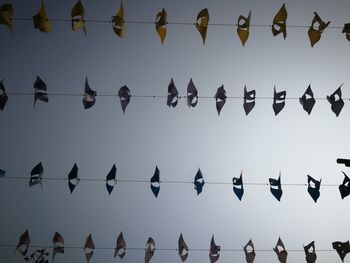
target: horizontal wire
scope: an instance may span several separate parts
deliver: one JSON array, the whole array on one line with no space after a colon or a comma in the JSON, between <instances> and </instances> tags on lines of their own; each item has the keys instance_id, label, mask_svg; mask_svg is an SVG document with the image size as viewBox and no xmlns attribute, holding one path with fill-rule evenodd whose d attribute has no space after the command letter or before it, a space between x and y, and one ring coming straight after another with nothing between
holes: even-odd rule
<instances>
[{"instance_id":1,"label":"horizontal wire","mask_svg":"<svg viewBox=\"0 0 350 263\"><path fill-rule=\"evenodd\" d=\"M125 20L124 23L127 24L151 24L155 25L157 23L154 21L143 21L129 20ZM194 22L182 22L170 21L165 24L170 25L186 25L193 26L197 24ZM112 20L87 19L84 19L85 22L90 23L112 23ZM229 26L231 27L236 26L237 28L238 24L236 23L208 23L208 26ZM71 19L50 18L49 21L56 22L72 22L72 19ZM286 25L287 28L309 28L312 26L306 25ZM267 27L271 28L273 24L250 24L251 27ZM14 17L13 20L16 21L32 21L32 18L28 18ZM327 29L343 29L343 26L328 26Z\"/></svg>"},{"instance_id":2,"label":"horizontal wire","mask_svg":"<svg viewBox=\"0 0 350 263\"><path fill-rule=\"evenodd\" d=\"M188 248L188 251L205 252L210 251L210 248ZM220 252L244 252L244 249L229 249L220 248ZM154 251L178 251L178 249L176 248L155 248ZM126 247L125 250L142 251L146 251L146 248L132 247ZM94 250L115 250L115 247L95 247ZM53 248L55 247L51 245L47 246L35 245L31 245L28 247L37 248ZM82 246L64 246L64 249L84 249L84 247ZM254 249L254 251L259 252L274 252L273 249ZM304 249L288 249L287 252L305 252ZM336 250L326 249L317 249L316 252L333 252ZM0 247L17 247L17 245L13 244L0 244Z\"/></svg>"}]
</instances>

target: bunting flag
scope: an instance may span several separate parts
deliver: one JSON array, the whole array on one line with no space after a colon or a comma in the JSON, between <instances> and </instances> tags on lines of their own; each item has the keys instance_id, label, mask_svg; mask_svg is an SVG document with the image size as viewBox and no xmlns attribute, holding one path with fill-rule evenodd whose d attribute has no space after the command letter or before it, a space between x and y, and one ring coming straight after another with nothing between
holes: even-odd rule
<instances>
[{"instance_id":1,"label":"bunting flag","mask_svg":"<svg viewBox=\"0 0 350 263\"><path fill-rule=\"evenodd\" d=\"M115 164L114 164L111 169L109 173L107 174L106 179L106 188L109 195L110 195L114 188L117 182L116 177L117 168L116 168Z\"/></svg>"},{"instance_id":2,"label":"bunting flag","mask_svg":"<svg viewBox=\"0 0 350 263\"><path fill-rule=\"evenodd\" d=\"M213 234L211 240L210 244L210 248L209 255L210 263L214 263L217 262L220 256L220 248L221 250L220 246L217 246L214 239L214 235Z\"/></svg>"},{"instance_id":3,"label":"bunting flag","mask_svg":"<svg viewBox=\"0 0 350 263\"><path fill-rule=\"evenodd\" d=\"M171 79L171 80L168 87L167 104L167 106L176 107L178 103L178 91L174 83L173 79Z\"/></svg>"},{"instance_id":4,"label":"bunting flag","mask_svg":"<svg viewBox=\"0 0 350 263\"><path fill-rule=\"evenodd\" d=\"M248 115L254 107L255 105L256 92L255 90L247 91L246 86L244 88L244 98L243 107L246 115Z\"/></svg>"},{"instance_id":5,"label":"bunting flag","mask_svg":"<svg viewBox=\"0 0 350 263\"><path fill-rule=\"evenodd\" d=\"M44 170L41 162L38 164L32 169L29 184L30 187L36 185L36 184L40 184L42 188L42 175L44 172Z\"/></svg>"},{"instance_id":6,"label":"bunting flag","mask_svg":"<svg viewBox=\"0 0 350 263\"><path fill-rule=\"evenodd\" d=\"M198 101L198 91L191 78L189 83L187 87L187 105L190 107L195 107L197 105Z\"/></svg>"},{"instance_id":7,"label":"bunting flag","mask_svg":"<svg viewBox=\"0 0 350 263\"><path fill-rule=\"evenodd\" d=\"M125 28L124 13L124 9L123 4L121 1L119 10L115 16L112 16L111 21L112 19L112 24L113 30L118 37L123 38L125 33Z\"/></svg>"},{"instance_id":8,"label":"bunting flag","mask_svg":"<svg viewBox=\"0 0 350 263\"><path fill-rule=\"evenodd\" d=\"M31 241L28 230L27 230L20 236L16 249L23 257L27 255L29 244L30 246Z\"/></svg>"},{"instance_id":9,"label":"bunting flag","mask_svg":"<svg viewBox=\"0 0 350 263\"><path fill-rule=\"evenodd\" d=\"M330 21L329 21L326 23L321 19L317 13L318 12L314 12L314 17L311 24L309 31L308 29L308 34L312 48L321 38L321 36L323 32L327 27L330 23ZM318 27L315 27L315 24L318 24Z\"/></svg>"},{"instance_id":10,"label":"bunting flag","mask_svg":"<svg viewBox=\"0 0 350 263\"><path fill-rule=\"evenodd\" d=\"M182 233L181 232L178 242L178 253L182 262L185 262L188 257L189 253L189 249L183 237Z\"/></svg>"},{"instance_id":11,"label":"bunting flag","mask_svg":"<svg viewBox=\"0 0 350 263\"><path fill-rule=\"evenodd\" d=\"M164 8L159 12L157 13L155 21L156 30L160 38L161 43L163 44L166 37L167 29L167 23L168 25L167 18L167 13Z\"/></svg>"},{"instance_id":12,"label":"bunting flag","mask_svg":"<svg viewBox=\"0 0 350 263\"><path fill-rule=\"evenodd\" d=\"M347 167L350 167L350 159L338 158L337 161L338 164L343 164Z\"/></svg>"},{"instance_id":13,"label":"bunting flag","mask_svg":"<svg viewBox=\"0 0 350 263\"><path fill-rule=\"evenodd\" d=\"M39 29L42 32L46 33L51 32L52 27L45 10L44 1L42 0L40 8L38 12L32 19L33 19L34 27L35 29Z\"/></svg>"},{"instance_id":14,"label":"bunting flag","mask_svg":"<svg viewBox=\"0 0 350 263\"><path fill-rule=\"evenodd\" d=\"M118 94L123 112L125 114L126 107L127 107L130 101L130 97L131 97L129 88L125 85L119 89Z\"/></svg>"},{"instance_id":15,"label":"bunting flag","mask_svg":"<svg viewBox=\"0 0 350 263\"><path fill-rule=\"evenodd\" d=\"M278 259L280 263L286 263L287 261L288 252L286 250L284 244L280 238L279 238L277 243L275 247L273 249L277 255Z\"/></svg>"},{"instance_id":16,"label":"bunting flag","mask_svg":"<svg viewBox=\"0 0 350 263\"><path fill-rule=\"evenodd\" d=\"M245 46L246 43L249 37L249 33L251 16L251 10L248 15L248 17L245 17L241 15L239 16L237 24L237 33L243 46Z\"/></svg>"},{"instance_id":17,"label":"bunting flag","mask_svg":"<svg viewBox=\"0 0 350 263\"><path fill-rule=\"evenodd\" d=\"M91 259L93 255L95 247L95 245L92 238L91 234L89 234L85 241L84 249L84 253L86 258L86 261L89 263L89 262Z\"/></svg>"},{"instance_id":18,"label":"bunting flag","mask_svg":"<svg viewBox=\"0 0 350 263\"><path fill-rule=\"evenodd\" d=\"M350 253L350 246L349 241L344 242L336 241L332 243L333 249L335 249L342 261L343 263L344 261L344 259L347 254Z\"/></svg>"},{"instance_id":19,"label":"bunting flag","mask_svg":"<svg viewBox=\"0 0 350 263\"><path fill-rule=\"evenodd\" d=\"M226 94L226 90L225 90L223 85L217 89L216 95L215 93L216 107L218 115L220 115L222 109L226 102L226 98L227 98Z\"/></svg>"},{"instance_id":20,"label":"bunting flag","mask_svg":"<svg viewBox=\"0 0 350 263\"><path fill-rule=\"evenodd\" d=\"M307 190L310 195L314 201L316 203L319 197L320 197L320 193L321 179L318 181L313 178L309 175L307 177L308 188Z\"/></svg>"},{"instance_id":21,"label":"bunting flag","mask_svg":"<svg viewBox=\"0 0 350 263\"><path fill-rule=\"evenodd\" d=\"M346 35L347 40L350 41L350 23L345 23L343 28L342 33Z\"/></svg>"},{"instance_id":22,"label":"bunting flag","mask_svg":"<svg viewBox=\"0 0 350 263\"><path fill-rule=\"evenodd\" d=\"M346 174L346 173L342 171L342 172L344 176L344 177L343 181L341 185L339 185L338 189L339 189L342 200L343 199L348 196L350 195L350 179Z\"/></svg>"},{"instance_id":23,"label":"bunting flag","mask_svg":"<svg viewBox=\"0 0 350 263\"><path fill-rule=\"evenodd\" d=\"M273 178L269 178L270 190L270 191L275 198L276 198L279 202L281 198L283 193L281 186L281 173L279 173L279 178L277 180Z\"/></svg>"},{"instance_id":24,"label":"bunting flag","mask_svg":"<svg viewBox=\"0 0 350 263\"><path fill-rule=\"evenodd\" d=\"M47 103L49 100L47 93L47 87L44 81L38 76L37 75L34 85L34 109L37 101L38 100L39 100Z\"/></svg>"},{"instance_id":25,"label":"bunting flag","mask_svg":"<svg viewBox=\"0 0 350 263\"><path fill-rule=\"evenodd\" d=\"M341 88L343 84L334 92L334 93L328 96L327 97L328 102L331 104L331 109L337 117L339 116L340 112L341 112L344 105L344 102L342 98L342 93Z\"/></svg>"},{"instance_id":26,"label":"bunting flag","mask_svg":"<svg viewBox=\"0 0 350 263\"><path fill-rule=\"evenodd\" d=\"M7 96L3 82L4 81L3 79L0 83L0 110L3 111L5 107L8 100L8 96Z\"/></svg>"},{"instance_id":27,"label":"bunting flag","mask_svg":"<svg viewBox=\"0 0 350 263\"><path fill-rule=\"evenodd\" d=\"M243 247L246 259L246 262L249 263L254 263L255 258L256 254L255 252L254 245L251 239L250 239L247 244Z\"/></svg>"},{"instance_id":28,"label":"bunting flag","mask_svg":"<svg viewBox=\"0 0 350 263\"><path fill-rule=\"evenodd\" d=\"M233 191L239 200L241 201L244 193L243 182L242 175L242 171L239 178L233 177L232 182L233 180Z\"/></svg>"},{"instance_id":29,"label":"bunting flag","mask_svg":"<svg viewBox=\"0 0 350 263\"><path fill-rule=\"evenodd\" d=\"M80 180L78 174L78 167L75 162L73 167L68 175L68 184L70 191L71 195L72 194L75 188L78 184Z\"/></svg>"},{"instance_id":30,"label":"bunting flag","mask_svg":"<svg viewBox=\"0 0 350 263\"><path fill-rule=\"evenodd\" d=\"M12 33L13 31L13 20L14 12L12 4L2 4L4 5L0 5L0 24L6 25Z\"/></svg>"},{"instance_id":31,"label":"bunting flag","mask_svg":"<svg viewBox=\"0 0 350 263\"><path fill-rule=\"evenodd\" d=\"M125 240L122 232L121 231L117 239L116 244L114 255L114 259L117 255L120 259L123 259L126 253L126 242Z\"/></svg>"},{"instance_id":32,"label":"bunting flag","mask_svg":"<svg viewBox=\"0 0 350 263\"><path fill-rule=\"evenodd\" d=\"M85 13L84 7L83 6L81 2L81 0L78 0L78 1L74 6L71 11L72 30L75 31L82 28L86 36L87 31L84 17Z\"/></svg>"},{"instance_id":33,"label":"bunting flag","mask_svg":"<svg viewBox=\"0 0 350 263\"><path fill-rule=\"evenodd\" d=\"M158 195L160 190L160 172L157 166L156 166L154 174L151 178L150 180L151 186L150 185L151 189L151 190L156 198L157 198Z\"/></svg>"},{"instance_id":34,"label":"bunting flag","mask_svg":"<svg viewBox=\"0 0 350 263\"><path fill-rule=\"evenodd\" d=\"M149 238L146 243L145 249L145 253L144 258L145 263L149 263L154 254L155 248L155 242L152 237L149 237Z\"/></svg>"},{"instance_id":35,"label":"bunting flag","mask_svg":"<svg viewBox=\"0 0 350 263\"><path fill-rule=\"evenodd\" d=\"M207 30L209 22L209 12L207 8L205 8L198 13L196 23L196 27L201 36L203 41L203 45L205 45L207 34Z\"/></svg>"},{"instance_id":36,"label":"bunting flag","mask_svg":"<svg viewBox=\"0 0 350 263\"><path fill-rule=\"evenodd\" d=\"M313 241L306 246L304 246L305 255L306 259L305 257L307 263L315 263L317 258L317 256L316 254L314 241Z\"/></svg>"},{"instance_id":37,"label":"bunting flag","mask_svg":"<svg viewBox=\"0 0 350 263\"><path fill-rule=\"evenodd\" d=\"M275 16L273 20L272 28L272 32L275 37L281 33L283 34L283 38L286 39L287 35L286 22L288 15L285 5L284 3L282 6Z\"/></svg>"},{"instance_id":38,"label":"bunting flag","mask_svg":"<svg viewBox=\"0 0 350 263\"><path fill-rule=\"evenodd\" d=\"M202 173L200 169L201 168L199 168L195 176L194 181L194 188L196 191L198 196L201 193L204 185L205 184L204 179L202 175Z\"/></svg>"},{"instance_id":39,"label":"bunting flag","mask_svg":"<svg viewBox=\"0 0 350 263\"><path fill-rule=\"evenodd\" d=\"M52 252L52 261L54 262L55 257L57 253L63 254L64 252L64 238L57 232L55 232L52 242L53 243Z\"/></svg>"},{"instance_id":40,"label":"bunting flag","mask_svg":"<svg viewBox=\"0 0 350 263\"><path fill-rule=\"evenodd\" d=\"M311 88L311 84L310 84L305 92L299 100L300 104L302 105L304 110L310 115L313 108L316 102L313 92Z\"/></svg>"},{"instance_id":41,"label":"bunting flag","mask_svg":"<svg viewBox=\"0 0 350 263\"><path fill-rule=\"evenodd\" d=\"M276 92L276 88L274 86L274 94L273 105L273 110L276 116L282 111L285 105L286 91Z\"/></svg>"},{"instance_id":42,"label":"bunting flag","mask_svg":"<svg viewBox=\"0 0 350 263\"><path fill-rule=\"evenodd\" d=\"M97 94L96 91L92 90L89 85L87 77L86 76L85 85L84 96L82 102L83 100L83 103L84 109L88 109L94 106L96 99Z\"/></svg>"},{"instance_id":43,"label":"bunting flag","mask_svg":"<svg viewBox=\"0 0 350 263\"><path fill-rule=\"evenodd\" d=\"M6 173L7 172L1 169L0 170L0 178L1 178L5 177Z\"/></svg>"}]
</instances>

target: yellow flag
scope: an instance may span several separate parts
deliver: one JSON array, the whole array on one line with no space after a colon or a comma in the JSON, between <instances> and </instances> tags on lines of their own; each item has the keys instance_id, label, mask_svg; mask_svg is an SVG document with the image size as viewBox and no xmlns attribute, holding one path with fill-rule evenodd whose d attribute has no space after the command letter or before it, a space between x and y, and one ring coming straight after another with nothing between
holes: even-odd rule
<instances>
[{"instance_id":1,"label":"yellow flag","mask_svg":"<svg viewBox=\"0 0 350 263\"><path fill-rule=\"evenodd\" d=\"M312 47L319 41L324 30L330 24L330 20L326 23L321 19L317 13L318 12L314 12L314 17L312 21L310 29L308 30L308 34L310 41L310 43ZM318 25L318 27L315 27L316 22Z\"/></svg>"},{"instance_id":2,"label":"yellow flag","mask_svg":"<svg viewBox=\"0 0 350 263\"><path fill-rule=\"evenodd\" d=\"M85 34L87 33L85 21L84 17L85 11L83 6L81 2L81 0L78 0L78 1L74 6L71 11L72 25L73 32L79 29L83 29Z\"/></svg>"},{"instance_id":3,"label":"yellow flag","mask_svg":"<svg viewBox=\"0 0 350 263\"><path fill-rule=\"evenodd\" d=\"M114 32L121 38L123 38L125 31L124 11L123 5L122 2L121 2L119 10L116 15L112 17L112 24Z\"/></svg>"},{"instance_id":4,"label":"yellow flag","mask_svg":"<svg viewBox=\"0 0 350 263\"><path fill-rule=\"evenodd\" d=\"M286 39L287 35L286 25L286 21L288 16L288 14L284 3L282 6L275 16L273 20L272 31L273 35L276 36L281 33L283 34L284 39Z\"/></svg>"},{"instance_id":5,"label":"yellow flag","mask_svg":"<svg viewBox=\"0 0 350 263\"><path fill-rule=\"evenodd\" d=\"M239 16L237 24L237 33L240 39L243 46L244 46L249 37L249 32L251 16L251 12L250 10L248 17L245 17L241 15Z\"/></svg>"},{"instance_id":6,"label":"yellow flag","mask_svg":"<svg viewBox=\"0 0 350 263\"><path fill-rule=\"evenodd\" d=\"M203 41L203 45L205 44L207 33L207 29L209 21L209 13L207 7L199 12L197 16L196 27L199 32L201 35Z\"/></svg>"},{"instance_id":7,"label":"yellow flag","mask_svg":"<svg viewBox=\"0 0 350 263\"><path fill-rule=\"evenodd\" d=\"M167 30L167 13L163 7L162 11L158 12L156 16L156 20L155 22L156 26L156 30L160 38L162 45L164 41L166 36Z\"/></svg>"},{"instance_id":8,"label":"yellow flag","mask_svg":"<svg viewBox=\"0 0 350 263\"><path fill-rule=\"evenodd\" d=\"M44 1L42 0L41 2L41 6L37 14L34 16L33 17L34 28L46 33L49 32L51 32L52 26L51 28L51 24L47 16L44 4Z\"/></svg>"},{"instance_id":9,"label":"yellow flag","mask_svg":"<svg viewBox=\"0 0 350 263\"><path fill-rule=\"evenodd\" d=\"M14 12L12 5L13 4L2 4L4 5L0 6L0 24L6 25L10 30L12 33L13 29L13 22L12 24Z\"/></svg>"}]
</instances>

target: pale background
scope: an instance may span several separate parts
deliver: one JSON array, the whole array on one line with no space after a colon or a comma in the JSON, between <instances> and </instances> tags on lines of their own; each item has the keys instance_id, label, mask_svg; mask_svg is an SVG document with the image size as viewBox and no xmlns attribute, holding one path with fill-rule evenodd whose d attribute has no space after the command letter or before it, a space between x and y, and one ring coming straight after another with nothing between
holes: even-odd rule
<instances>
[{"instance_id":1,"label":"pale background","mask_svg":"<svg viewBox=\"0 0 350 263\"><path fill-rule=\"evenodd\" d=\"M288 100L284 109L276 118L272 110L272 100L257 100L255 109L246 117L240 100L228 100L219 117L216 112L214 99L201 99L195 109L189 109L182 98L176 108L167 108L165 99L132 99L124 116L117 97L98 97L95 107L84 111L80 97L51 97L48 104L38 102L34 111L32 96L10 96L6 108L0 115L0 168L7 171L7 176L29 176L32 168L39 162L43 162L46 177L66 177L75 162L79 165L80 178L104 178L115 162L118 168L117 178L149 180L158 164L161 180L192 181L199 166L206 181L230 181L243 170L245 182L267 182L269 177L277 178L281 170L283 183L306 183L306 174L322 180L322 184L340 184L344 178L340 170L350 170L335 163L338 157L350 157L349 128L350 106L347 100L339 118L335 117L327 100L317 101L311 116L306 114L297 100ZM205 47L194 26L169 25L165 44L161 45L153 25L128 24L124 40L118 39L109 23L87 23L88 35L72 31L69 23L53 22L53 32L47 35L35 30L31 22L15 21L12 37L5 26L0 28L0 73L8 92L32 92L36 74L47 83L49 92L82 94L86 75L92 88L101 94L117 94L118 89L126 83L134 95L166 95L169 81L173 77L180 94L184 96L191 77L202 96L213 96L220 85L224 84L228 96L242 96L244 85L257 91L257 96L272 96L274 84L279 90L287 90L287 97L300 97L311 82L316 97L325 97L335 91L342 82L343 97L349 97L349 58L350 44L341 33L341 29L327 29L314 49L310 47L306 28L289 28L287 39L272 36L270 28L252 27L246 47L242 47L233 27L210 26ZM55 230L62 234L67 246L83 246L85 239L90 232L97 247L114 247L117 235L122 231L129 247L143 247L149 236L155 238L157 248L175 248L181 232L190 248L209 248L211 234L223 249L240 248L252 237L256 249L272 249L280 236L289 250L301 250L303 245L315 240L317 249L332 249L331 243L336 240L345 241L350 238L348 230L350 198L341 200L337 187L321 187L321 196L316 205L303 186L286 186L280 203L270 194L268 186L246 186L242 203L233 194L231 185L206 185L199 197L191 185L161 184L159 196L155 199L148 184L133 184L119 183L109 198L103 182L81 182L71 196L66 181L44 181L43 190L38 186L28 188L28 181L0 180L0 205L1 209L0 244L16 244L20 235L28 228L33 244L50 245ZM215 1L125 0L126 20L153 21L157 12L164 8L168 11L168 21L193 22L201 9L208 7L212 23L236 23L239 14L246 15L252 10L252 24L271 24L273 17L284 1ZM350 1L287 1L288 25L310 25L315 10L325 20L331 20L331 26L340 26L349 21ZM110 19L119 7L119 1L100 1L84 0L87 19ZM45 1L49 18L70 18L70 10L76 1L50 1ZM16 17L32 17L37 11L41 1L13 1ZM85 262L83 250L67 250L64 255L58 254L55 262ZM156 251L151 262L181 262L176 252ZM21 256L10 248L0 248L1 262L21 262ZM115 262L112 250L96 250L91 262ZM222 252L219 262L245 262L244 252ZM336 252L318 252L318 262L341 262ZM190 252L187 262L209 262L208 252ZM272 251L257 253L255 262L279 262ZM143 251L128 251L123 262L143 262ZM289 253L287 262L305 262L303 251Z\"/></svg>"}]
</instances>

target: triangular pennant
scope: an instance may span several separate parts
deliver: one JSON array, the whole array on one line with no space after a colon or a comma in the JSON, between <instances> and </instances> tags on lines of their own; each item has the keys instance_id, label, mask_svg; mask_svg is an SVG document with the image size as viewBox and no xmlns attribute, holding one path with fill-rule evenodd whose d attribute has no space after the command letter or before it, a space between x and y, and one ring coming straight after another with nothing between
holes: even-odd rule
<instances>
[{"instance_id":1,"label":"triangular pennant","mask_svg":"<svg viewBox=\"0 0 350 263\"><path fill-rule=\"evenodd\" d=\"M88 109L94 106L96 99L97 98L95 98L97 94L96 91L92 90L89 86L87 76L85 82L85 87L83 101L84 109Z\"/></svg>"},{"instance_id":2,"label":"triangular pennant","mask_svg":"<svg viewBox=\"0 0 350 263\"><path fill-rule=\"evenodd\" d=\"M130 101L130 97L131 97L129 88L125 85L119 89L118 94L123 112L125 114L126 107L127 107Z\"/></svg>"},{"instance_id":3,"label":"triangular pennant","mask_svg":"<svg viewBox=\"0 0 350 263\"><path fill-rule=\"evenodd\" d=\"M319 197L320 197L320 193L321 179L318 181L313 178L309 175L307 176L308 188L307 190L310 195L314 201L316 203Z\"/></svg>"},{"instance_id":4,"label":"triangular pennant","mask_svg":"<svg viewBox=\"0 0 350 263\"><path fill-rule=\"evenodd\" d=\"M200 169L201 168L199 168L194 178L194 188L197 192L197 196L198 195L202 192L204 184L205 184L204 179L202 175L202 173Z\"/></svg>"},{"instance_id":5,"label":"triangular pennant","mask_svg":"<svg viewBox=\"0 0 350 263\"><path fill-rule=\"evenodd\" d=\"M5 177L6 173L7 172L1 169L0 170L0 178L1 178Z\"/></svg>"},{"instance_id":6,"label":"triangular pennant","mask_svg":"<svg viewBox=\"0 0 350 263\"><path fill-rule=\"evenodd\" d=\"M214 239L214 235L213 234L211 240L210 245L209 258L211 263L214 263L219 259L220 255L220 248L221 250L220 246L217 246Z\"/></svg>"},{"instance_id":7,"label":"triangular pennant","mask_svg":"<svg viewBox=\"0 0 350 263\"><path fill-rule=\"evenodd\" d=\"M40 31L45 33L50 32L51 32L52 27L45 10L44 1L42 0L40 8L38 12L32 19L33 19L34 27L35 29L39 29Z\"/></svg>"},{"instance_id":8,"label":"triangular pennant","mask_svg":"<svg viewBox=\"0 0 350 263\"><path fill-rule=\"evenodd\" d=\"M241 15L239 16L237 24L237 33L243 46L245 46L245 44L249 37L249 33L251 16L251 12L250 10L248 17L245 17Z\"/></svg>"},{"instance_id":9,"label":"triangular pennant","mask_svg":"<svg viewBox=\"0 0 350 263\"><path fill-rule=\"evenodd\" d=\"M178 102L178 91L174 83L173 79L172 78L168 86L167 104L167 106L169 106L176 107L176 106Z\"/></svg>"},{"instance_id":10,"label":"triangular pennant","mask_svg":"<svg viewBox=\"0 0 350 263\"><path fill-rule=\"evenodd\" d=\"M80 180L78 174L78 167L76 163L75 163L73 167L68 175L68 185L71 193L73 192L75 188L78 184Z\"/></svg>"},{"instance_id":11,"label":"triangular pennant","mask_svg":"<svg viewBox=\"0 0 350 263\"><path fill-rule=\"evenodd\" d=\"M276 92L276 88L274 86L274 91L273 106L273 110L276 116L282 111L285 105L286 93L286 91Z\"/></svg>"},{"instance_id":12,"label":"triangular pennant","mask_svg":"<svg viewBox=\"0 0 350 263\"><path fill-rule=\"evenodd\" d=\"M8 100L8 96L7 96L3 82L3 79L0 83L0 110L3 111L5 107Z\"/></svg>"},{"instance_id":13,"label":"triangular pennant","mask_svg":"<svg viewBox=\"0 0 350 263\"><path fill-rule=\"evenodd\" d=\"M278 257L278 259L280 263L286 263L287 261L288 252L287 252L283 243L281 239L279 238L277 243L275 247L274 249L273 247L273 249L277 255Z\"/></svg>"},{"instance_id":14,"label":"triangular pennant","mask_svg":"<svg viewBox=\"0 0 350 263\"><path fill-rule=\"evenodd\" d=\"M114 259L117 255L120 259L123 259L126 253L126 242L125 240L122 232L121 231L117 239L116 244L115 252L114 255Z\"/></svg>"},{"instance_id":15,"label":"triangular pennant","mask_svg":"<svg viewBox=\"0 0 350 263\"><path fill-rule=\"evenodd\" d=\"M13 20L14 12L12 4L4 4L0 6L0 24L6 25L10 30L12 33L13 29Z\"/></svg>"},{"instance_id":16,"label":"triangular pennant","mask_svg":"<svg viewBox=\"0 0 350 263\"><path fill-rule=\"evenodd\" d=\"M78 0L78 1L74 6L71 11L71 20L72 30L75 31L82 28L86 36L87 31L86 27L85 18L84 20L85 11L83 6L81 0Z\"/></svg>"},{"instance_id":17,"label":"triangular pennant","mask_svg":"<svg viewBox=\"0 0 350 263\"><path fill-rule=\"evenodd\" d=\"M332 243L333 249L335 249L342 261L343 263L345 257L350 251L350 246L349 241L344 242L336 241Z\"/></svg>"},{"instance_id":18,"label":"triangular pennant","mask_svg":"<svg viewBox=\"0 0 350 263\"><path fill-rule=\"evenodd\" d=\"M195 107L197 105L198 101L198 93L197 89L194 84L191 78L189 83L187 87L187 105L190 107Z\"/></svg>"},{"instance_id":19,"label":"triangular pennant","mask_svg":"<svg viewBox=\"0 0 350 263\"><path fill-rule=\"evenodd\" d=\"M36 184L40 184L42 187L42 175L44 172L44 170L41 162L40 162L32 169L29 184L30 187L36 185Z\"/></svg>"},{"instance_id":20,"label":"triangular pennant","mask_svg":"<svg viewBox=\"0 0 350 263\"><path fill-rule=\"evenodd\" d=\"M243 107L246 114L247 116L255 106L256 91L255 90L247 91L246 86L244 88L244 100Z\"/></svg>"},{"instance_id":21,"label":"triangular pennant","mask_svg":"<svg viewBox=\"0 0 350 263\"><path fill-rule=\"evenodd\" d=\"M155 242L152 237L149 237L149 238L146 243L145 250L145 254L144 259L145 263L149 263L149 262L153 256L154 255L155 247Z\"/></svg>"},{"instance_id":22,"label":"triangular pennant","mask_svg":"<svg viewBox=\"0 0 350 263\"><path fill-rule=\"evenodd\" d=\"M313 108L316 102L313 92L311 88L311 84L310 84L304 93L299 99L300 104L302 105L304 110L310 115Z\"/></svg>"},{"instance_id":23,"label":"triangular pennant","mask_svg":"<svg viewBox=\"0 0 350 263\"><path fill-rule=\"evenodd\" d=\"M242 171L239 178L233 177L232 182L233 180L233 191L240 201L241 201L242 198L244 193L243 182L242 175Z\"/></svg>"},{"instance_id":24,"label":"triangular pennant","mask_svg":"<svg viewBox=\"0 0 350 263\"><path fill-rule=\"evenodd\" d=\"M36 104L37 99L38 100L39 100L47 103L49 100L47 93L47 87L44 81L38 76L37 75L34 85L34 108Z\"/></svg>"},{"instance_id":25,"label":"triangular pennant","mask_svg":"<svg viewBox=\"0 0 350 263\"><path fill-rule=\"evenodd\" d=\"M52 252L52 260L53 262L57 253L64 253L64 238L57 232L55 232L52 242L53 243Z\"/></svg>"},{"instance_id":26,"label":"triangular pennant","mask_svg":"<svg viewBox=\"0 0 350 263\"><path fill-rule=\"evenodd\" d=\"M312 21L311 25L308 31L308 34L312 48L321 38L321 36L323 32L327 27L330 23L330 21L329 21L326 23L321 19L317 13L318 12L314 12L314 17ZM316 22L318 25L318 27L315 27Z\"/></svg>"},{"instance_id":27,"label":"triangular pennant","mask_svg":"<svg viewBox=\"0 0 350 263\"><path fill-rule=\"evenodd\" d=\"M106 188L109 194L110 195L113 190L116 183L117 183L116 176L117 169L115 165L116 164L114 164L111 169L109 173L107 174L106 179Z\"/></svg>"},{"instance_id":28,"label":"triangular pennant","mask_svg":"<svg viewBox=\"0 0 350 263\"><path fill-rule=\"evenodd\" d=\"M346 23L346 25L345 23L342 31L343 35L345 32L347 40L350 41L350 23Z\"/></svg>"},{"instance_id":29,"label":"triangular pennant","mask_svg":"<svg viewBox=\"0 0 350 263\"><path fill-rule=\"evenodd\" d=\"M220 115L220 113L224 105L225 105L227 96L226 97L226 92L223 85L218 88L214 98L215 98L216 102L216 107L218 115Z\"/></svg>"},{"instance_id":30,"label":"triangular pennant","mask_svg":"<svg viewBox=\"0 0 350 263\"><path fill-rule=\"evenodd\" d=\"M151 189L155 197L157 198L158 195L160 190L160 172L157 166L156 166L154 174L151 178L150 181L151 185Z\"/></svg>"},{"instance_id":31,"label":"triangular pennant","mask_svg":"<svg viewBox=\"0 0 350 263\"><path fill-rule=\"evenodd\" d=\"M277 180L273 178L269 178L270 190L270 191L275 198L276 198L279 202L281 198L283 193L281 186L281 173L279 173L279 178Z\"/></svg>"},{"instance_id":32,"label":"triangular pennant","mask_svg":"<svg viewBox=\"0 0 350 263\"><path fill-rule=\"evenodd\" d=\"M204 45L206 41L207 31L209 20L209 13L207 8L205 8L198 13L196 23L196 27L199 32L201 36L203 41L203 45Z\"/></svg>"},{"instance_id":33,"label":"triangular pennant","mask_svg":"<svg viewBox=\"0 0 350 263\"><path fill-rule=\"evenodd\" d=\"M341 196L342 200L343 199L348 196L350 195L350 179L346 174L346 173L342 171L342 172L344 176L344 178L342 184L338 186Z\"/></svg>"},{"instance_id":34,"label":"triangular pennant","mask_svg":"<svg viewBox=\"0 0 350 263\"><path fill-rule=\"evenodd\" d=\"M160 38L162 45L166 37L167 29L167 13L164 8L159 12L157 13L155 21L156 30Z\"/></svg>"},{"instance_id":35,"label":"triangular pennant","mask_svg":"<svg viewBox=\"0 0 350 263\"><path fill-rule=\"evenodd\" d=\"M286 23L286 22L288 15L286 8L284 3L282 6L275 16L273 20L272 31L273 35L276 36L281 33L282 33L284 38L285 40L287 36Z\"/></svg>"},{"instance_id":36,"label":"triangular pennant","mask_svg":"<svg viewBox=\"0 0 350 263\"><path fill-rule=\"evenodd\" d=\"M113 16L111 20L112 20L112 24L115 34L121 38L123 38L125 33L125 28L124 13L124 9L123 4L121 1L119 10L116 15L117 16Z\"/></svg>"},{"instance_id":37,"label":"triangular pennant","mask_svg":"<svg viewBox=\"0 0 350 263\"><path fill-rule=\"evenodd\" d=\"M248 263L254 263L255 258L256 254L255 252L254 245L251 239L250 239L247 244L243 247L245 253L246 261Z\"/></svg>"},{"instance_id":38,"label":"triangular pennant","mask_svg":"<svg viewBox=\"0 0 350 263\"><path fill-rule=\"evenodd\" d=\"M185 241L184 240L182 233L181 232L178 242L178 253L183 263L184 262L185 262L188 257L189 249Z\"/></svg>"},{"instance_id":39,"label":"triangular pennant","mask_svg":"<svg viewBox=\"0 0 350 263\"><path fill-rule=\"evenodd\" d=\"M304 246L304 248L306 260L307 263L315 263L317 258L317 256L316 254L314 241L313 241L306 246Z\"/></svg>"},{"instance_id":40,"label":"triangular pennant","mask_svg":"<svg viewBox=\"0 0 350 263\"><path fill-rule=\"evenodd\" d=\"M328 96L327 97L328 102L331 104L331 109L337 117L338 117L344 105L344 102L342 98L342 93L341 88L343 84L334 92L334 93Z\"/></svg>"},{"instance_id":41,"label":"triangular pennant","mask_svg":"<svg viewBox=\"0 0 350 263\"><path fill-rule=\"evenodd\" d=\"M27 230L20 236L16 249L23 257L27 255L29 244L30 246L31 241L28 230Z\"/></svg>"},{"instance_id":42,"label":"triangular pennant","mask_svg":"<svg viewBox=\"0 0 350 263\"><path fill-rule=\"evenodd\" d=\"M94 252L95 246L94 242L93 242L91 234L90 233L86 239L84 247L84 252L86 259L87 263L88 262L90 261L92 257Z\"/></svg>"}]
</instances>

